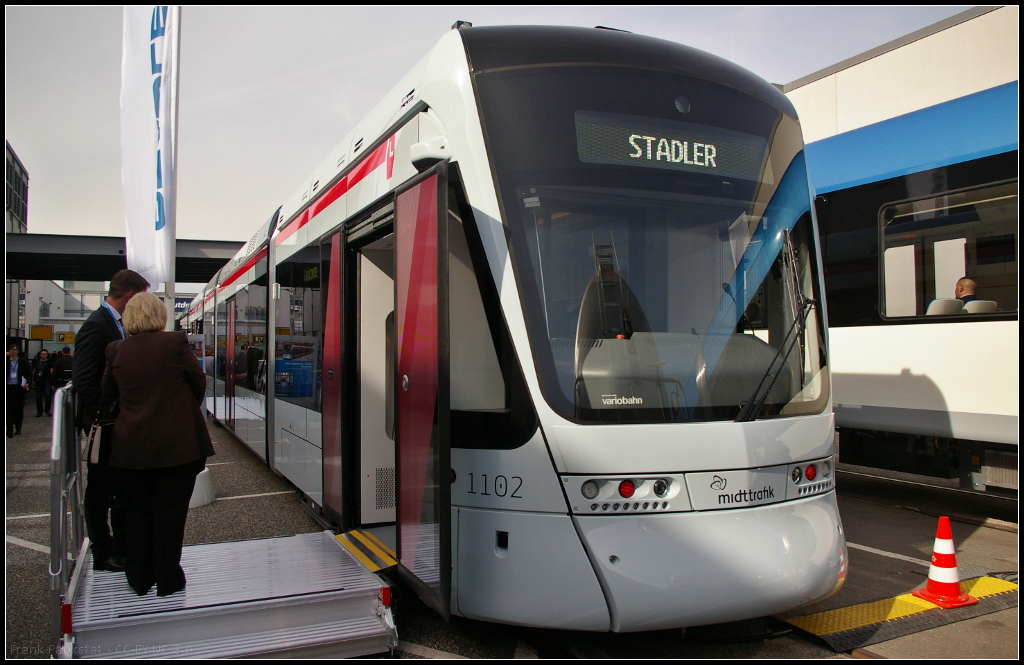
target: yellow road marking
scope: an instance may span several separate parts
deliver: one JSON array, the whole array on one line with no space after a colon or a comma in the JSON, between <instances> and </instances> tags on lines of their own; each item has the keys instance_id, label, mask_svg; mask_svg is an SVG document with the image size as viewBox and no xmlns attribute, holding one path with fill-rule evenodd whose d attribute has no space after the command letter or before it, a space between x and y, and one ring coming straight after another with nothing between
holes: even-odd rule
<instances>
[{"instance_id":1,"label":"yellow road marking","mask_svg":"<svg viewBox=\"0 0 1024 665\"><path fill-rule=\"evenodd\" d=\"M355 544L350 542L346 536L348 534L341 534L335 537L340 544L341 544L360 561L372 572L377 572L380 568L377 564L370 560Z\"/></svg>"},{"instance_id":2,"label":"yellow road marking","mask_svg":"<svg viewBox=\"0 0 1024 665\"><path fill-rule=\"evenodd\" d=\"M390 557L397 560L397 554L389 547L377 538L371 533L367 532L362 532L382 549L389 554Z\"/></svg>"},{"instance_id":3,"label":"yellow road marking","mask_svg":"<svg viewBox=\"0 0 1024 665\"><path fill-rule=\"evenodd\" d=\"M397 565L397 562L386 554L365 536L363 532L357 531L350 532L350 534L354 536L359 540L388 567Z\"/></svg>"},{"instance_id":4,"label":"yellow road marking","mask_svg":"<svg viewBox=\"0 0 1024 665\"><path fill-rule=\"evenodd\" d=\"M827 635L886 621L937 608L934 604L909 594L903 594L893 598L831 610L815 614L785 619L791 624L814 635ZM961 591L979 598L1014 590L1018 584L987 576L961 582Z\"/></svg>"}]
</instances>

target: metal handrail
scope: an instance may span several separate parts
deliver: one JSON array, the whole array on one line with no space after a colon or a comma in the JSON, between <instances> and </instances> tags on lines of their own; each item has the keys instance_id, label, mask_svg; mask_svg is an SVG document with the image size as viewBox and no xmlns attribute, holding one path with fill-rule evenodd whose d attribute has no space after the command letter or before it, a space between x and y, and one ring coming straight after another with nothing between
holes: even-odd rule
<instances>
[{"instance_id":1,"label":"metal handrail","mask_svg":"<svg viewBox=\"0 0 1024 665\"><path fill-rule=\"evenodd\" d=\"M50 558L49 570L51 642L56 657L71 657L73 652L71 633L72 601L82 562L88 549L83 506L83 481L80 436L75 424L75 399L70 382L56 391L53 398L53 424L50 455Z\"/></svg>"}]
</instances>

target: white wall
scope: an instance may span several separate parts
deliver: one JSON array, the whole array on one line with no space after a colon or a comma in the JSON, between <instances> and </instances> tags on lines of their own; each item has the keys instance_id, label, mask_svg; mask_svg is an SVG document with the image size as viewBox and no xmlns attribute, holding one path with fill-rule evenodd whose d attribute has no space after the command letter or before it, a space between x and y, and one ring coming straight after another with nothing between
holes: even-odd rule
<instances>
[{"instance_id":1,"label":"white wall","mask_svg":"<svg viewBox=\"0 0 1024 665\"><path fill-rule=\"evenodd\" d=\"M806 144L1017 80L1018 80L1019 7L1006 6L948 28L787 92L799 115Z\"/></svg>"}]
</instances>

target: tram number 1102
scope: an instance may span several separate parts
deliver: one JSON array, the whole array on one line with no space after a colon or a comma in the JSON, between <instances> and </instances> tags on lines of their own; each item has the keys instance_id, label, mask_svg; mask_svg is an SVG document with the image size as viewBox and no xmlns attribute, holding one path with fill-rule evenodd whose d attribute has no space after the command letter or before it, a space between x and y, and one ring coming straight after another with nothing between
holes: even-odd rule
<instances>
[{"instance_id":1,"label":"tram number 1102","mask_svg":"<svg viewBox=\"0 0 1024 665\"><path fill-rule=\"evenodd\" d=\"M488 474L479 474L482 481L475 479L475 473L469 473L469 494L479 494L485 496L495 495L501 497L524 498L518 493L523 484L523 478L516 476L511 477L511 482L503 475L499 475L495 476L492 483L488 481ZM482 484L482 491L477 491Z\"/></svg>"}]
</instances>

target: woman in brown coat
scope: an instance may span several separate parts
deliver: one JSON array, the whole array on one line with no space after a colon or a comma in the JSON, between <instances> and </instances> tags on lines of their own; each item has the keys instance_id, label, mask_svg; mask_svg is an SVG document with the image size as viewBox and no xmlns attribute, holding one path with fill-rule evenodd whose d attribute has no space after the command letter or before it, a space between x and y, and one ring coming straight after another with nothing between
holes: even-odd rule
<instances>
[{"instance_id":1,"label":"woman in brown coat","mask_svg":"<svg viewBox=\"0 0 1024 665\"><path fill-rule=\"evenodd\" d=\"M158 596L166 596L185 588L186 580L180 563L187 512L196 477L214 451L200 406L205 394L206 378L183 332L163 332L167 316L165 306L154 294L140 293L130 300L122 316L128 338L110 344L106 350L107 366L103 381L103 403L109 404L118 399L119 413L114 424L110 466L122 469L127 515L127 580L136 593L143 596L156 584Z\"/></svg>"}]
</instances>

